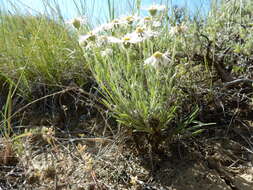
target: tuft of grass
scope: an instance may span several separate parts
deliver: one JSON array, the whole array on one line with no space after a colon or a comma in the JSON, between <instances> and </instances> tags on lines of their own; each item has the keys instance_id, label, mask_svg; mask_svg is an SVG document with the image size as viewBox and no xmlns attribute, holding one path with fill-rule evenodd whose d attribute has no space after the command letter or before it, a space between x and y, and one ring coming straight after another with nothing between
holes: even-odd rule
<instances>
[{"instance_id":1,"label":"tuft of grass","mask_svg":"<svg viewBox=\"0 0 253 190\"><path fill-rule=\"evenodd\" d=\"M15 84L19 86L18 89L25 95L29 95L33 86L43 83L50 85L63 85L64 81L73 80L80 85L85 84L87 77L87 68L81 51L75 39L75 36L71 35L71 31L67 28L65 24L59 21L48 18L42 15L41 16L19 15L10 15L1 13L0 20L1 20L0 33L0 44L1 56L0 63L1 71L7 76L9 81L14 81Z\"/></svg>"}]
</instances>

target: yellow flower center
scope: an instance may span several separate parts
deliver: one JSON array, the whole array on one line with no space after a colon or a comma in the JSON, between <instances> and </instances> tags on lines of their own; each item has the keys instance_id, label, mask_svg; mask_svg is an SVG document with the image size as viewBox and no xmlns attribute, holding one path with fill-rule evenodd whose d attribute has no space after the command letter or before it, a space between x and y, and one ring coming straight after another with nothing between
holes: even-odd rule
<instances>
[{"instance_id":1,"label":"yellow flower center","mask_svg":"<svg viewBox=\"0 0 253 190\"><path fill-rule=\"evenodd\" d=\"M160 52L158 51L154 53L153 56L154 57L157 59L160 59L161 58L163 54Z\"/></svg>"},{"instance_id":2,"label":"yellow flower center","mask_svg":"<svg viewBox=\"0 0 253 190\"><path fill-rule=\"evenodd\" d=\"M132 24L134 20L134 17L132 16L127 16L126 18L125 16L125 20L129 23L127 24Z\"/></svg>"},{"instance_id":3,"label":"yellow flower center","mask_svg":"<svg viewBox=\"0 0 253 190\"><path fill-rule=\"evenodd\" d=\"M126 42L130 40L130 38L129 37L125 37L122 39Z\"/></svg>"},{"instance_id":4,"label":"yellow flower center","mask_svg":"<svg viewBox=\"0 0 253 190\"><path fill-rule=\"evenodd\" d=\"M144 31L144 29L140 27L137 27L136 30L137 33L143 33Z\"/></svg>"},{"instance_id":5,"label":"yellow flower center","mask_svg":"<svg viewBox=\"0 0 253 190\"><path fill-rule=\"evenodd\" d=\"M127 16L125 19L130 22L133 21L133 17L131 16Z\"/></svg>"}]
</instances>

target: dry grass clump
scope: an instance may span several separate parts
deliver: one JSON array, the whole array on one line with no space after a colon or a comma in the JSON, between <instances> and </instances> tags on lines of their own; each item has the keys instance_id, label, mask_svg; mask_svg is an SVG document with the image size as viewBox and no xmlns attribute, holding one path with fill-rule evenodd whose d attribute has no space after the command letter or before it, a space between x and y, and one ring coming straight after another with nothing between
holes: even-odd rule
<instances>
[{"instance_id":1,"label":"dry grass clump","mask_svg":"<svg viewBox=\"0 0 253 190\"><path fill-rule=\"evenodd\" d=\"M2 138L4 139L1 139L0 157L0 166L13 166L17 165L18 161L18 158L13 147L11 140L6 139Z\"/></svg>"},{"instance_id":2,"label":"dry grass clump","mask_svg":"<svg viewBox=\"0 0 253 190\"><path fill-rule=\"evenodd\" d=\"M32 135L27 136L20 139L24 147L22 154L19 155L19 165L12 173L18 182L16 186L9 184L9 189L85 189L109 190L110 189L141 189L146 188L163 189L187 187L200 189L206 186L213 188L228 189L233 186L237 187L242 186L247 189L253 182L250 177L252 157L249 151L243 144L242 136L248 138L246 131L244 130L239 134L232 132L229 135L230 138L224 139L224 131L220 130L220 134L214 135L210 134L198 140L194 139L179 139L168 147L166 149L166 154L162 155L144 152L140 153L136 148L133 140L132 140L121 135L126 132L121 131L109 141L104 138L89 138L73 136L70 134L69 138L63 138L53 135L54 143L44 140L42 136L34 142ZM38 146L34 145L41 140L45 143ZM106 144L100 143L106 140ZM18 172L20 172L21 176L17 176ZM6 172L5 176L11 175Z\"/></svg>"},{"instance_id":3,"label":"dry grass clump","mask_svg":"<svg viewBox=\"0 0 253 190\"><path fill-rule=\"evenodd\" d=\"M122 148L115 144L115 141L104 139L106 138L92 138L74 137L64 140L53 135L50 137L44 128L40 133L36 132L30 134L19 142L22 142L24 147L22 155L19 158L23 168L24 181L20 188L25 188L48 189L54 188L59 189L110 189L115 185L114 183L124 177L124 172L125 168L120 164L122 159L124 159ZM46 134L48 135L46 139L42 136ZM47 140L49 138L55 140Z\"/></svg>"}]
</instances>

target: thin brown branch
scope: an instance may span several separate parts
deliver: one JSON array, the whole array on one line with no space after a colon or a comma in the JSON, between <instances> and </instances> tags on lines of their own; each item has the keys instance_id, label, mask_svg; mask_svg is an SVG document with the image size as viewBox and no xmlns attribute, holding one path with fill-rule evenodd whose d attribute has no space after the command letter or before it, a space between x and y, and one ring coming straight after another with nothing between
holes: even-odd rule
<instances>
[{"instance_id":1,"label":"thin brown branch","mask_svg":"<svg viewBox=\"0 0 253 190\"><path fill-rule=\"evenodd\" d=\"M253 84L253 80L244 78L242 79L238 79L231 81L225 83L224 86L226 88L234 86L241 84L252 85Z\"/></svg>"}]
</instances>

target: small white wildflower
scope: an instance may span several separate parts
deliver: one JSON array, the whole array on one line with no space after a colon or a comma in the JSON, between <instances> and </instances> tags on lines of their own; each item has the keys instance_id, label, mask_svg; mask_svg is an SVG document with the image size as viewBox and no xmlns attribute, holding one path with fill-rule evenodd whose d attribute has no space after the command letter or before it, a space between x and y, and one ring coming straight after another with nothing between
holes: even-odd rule
<instances>
[{"instance_id":1,"label":"small white wildflower","mask_svg":"<svg viewBox=\"0 0 253 190\"><path fill-rule=\"evenodd\" d=\"M125 44L133 44L138 43L142 41L142 39L137 36L134 36L130 34L126 34L125 36L119 39L119 38L114 37L110 36L112 37L108 37L108 41L112 43Z\"/></svg>"},{"instance_id":2,"label":"small white wildflower","mask_svg":"<svg viewBox=\"0 0 253 190\"><path fill-rule=\"evenodd\" d=\"M156 16L157 12L162 11L163 11L167 8L166 7L165 5L151 5L151 6L147 8L143 8L147 10L148 10L149 14L152 16Z\"/></svg>"},{"instance_id":3,"label":"small white wildflower","mask_svg":"<svg viewBox=\"0 0 253 190\"><path fill-rule=\"evenodd\" d=\"M143 27L137 27L135 31L126 35L123 39L125 42L134 43L139 43L152 37L155 37L159 35L159 33Z\"/></svg>"},{"instance_id":4,"label":"small white wildflower","mask_svg":"<svg viewBox=\"0 0 253 190\"><path fill-rule=\"evenodd\" d=\"M137 27L135 31L136 32L131 33L133 34L137 34L138 36L144 38L142 39L147 39L149 38L158 36L159 34L158 32L148 29L147 29L143 27Z\"/></svg>"},{"instance_id":5,"label":"small white wildflower","mask_svg":"<svg viewBox=\"0 0 253 190\"><path fill-rule=\"evenodd\" d=\"M103 24L96 28L92 31L94 33L105 32L109 30L111 30L118 27L120 25L124 23L122 21L118 19L115 19L111 21L111 22Z\"/></svg>"},{"instance_id":6,"label":"small white wildflower","mask_svg":"<svg viewBox=\"0 0 253 190\"><path fill-rule=\"evenodd\" d=\"M135 22L139 20L139 17L135 15L131 15L129 16L125 16L120 18L119 23L131 25Z\"/></svg>"},{"instance_id":7,"label":"small white wildflower","mask_svg":"<svg viewBox=\"0 0 253 190\"><path fill-rule=\"evenodd\" d=\"M116 38L113 39L112 37L111 40L112 38L114 42L111 43L116 43L121 44L126 48L130 47L131 43L132 44L138 43L142 41L140 38L134 38L128 35L126 35L120 39Z\"/></svg>"},{"instance_id":8,"label":"small white wildflower","mask_svg":"<svg viewBox=\"0 0 253 190\"><path fill-rule=\"evenodd\" d=\"M141 27L137 27L135 31L135 32L139 34L143 34L145 30L145 28Z\"/></svg>"},{"instance_id":9,"label":"small white wildflower","mask_svg":"<svg viewBox=\"0 0 253 190\"><path fill-rule=\"evenodd\" d=\"M148 58L144 61L144 65L150 65L155 68L157 69L161 67L162 66L166 66L170 61L170 59L166 56L167 55L162 53L158 51L156 52L152 55L152 56Z\"/></svg>"},{"instance_id":10,"label":"small white wildflower","mask_svg":"<svg viewBox=\"0 0 253 190\"><path fill-rule=\"evenodd\" d=\"M132 15L128 16L122 16L121 18L115 19L108 23L103 24L93 30L94 33L103 32L114 29L121 26L131 25L135 22L139 20L139 17L135 15Z\"/></svg>"},{"instance_id":11,"label":"small white wildflower","mask_svg":"<svg viewBox=\"0 0 253 190\"><path fill-rule=\"evenodd\" d=\"M128 17L124 17L123 20L124 22L124 20L129 24L131 25L131 23L132 25L135 20L133 16L126 16Z\"/></svg>"},{"instance_id":12,"label":"small white wildflower","mask_svg":"<svg viewBox=\"0 0 253 190\"><path fill-rule=\"evenodd\" d=\"M95 41L97 37L96 34L92 33L94 32L89 32L88 34L79 36L79 40L78 41L80 46L85 46L89 43L88 42L92 41L93 43Z\"/></svg>"},{"instance_id":13,"label":"small white wildflower","mask_svg":"<svg viewBox=\"0 0 253 190\"><path fill-rule=\"evenodd\" d=\"M130 44L128 43L133 44L134 44L142 42L144 39L145 41L145 38L140 36L136 33L128 33L130 34L126 34L122 39L122 40L124 44Z\"/></svg>"}]
</instances>

